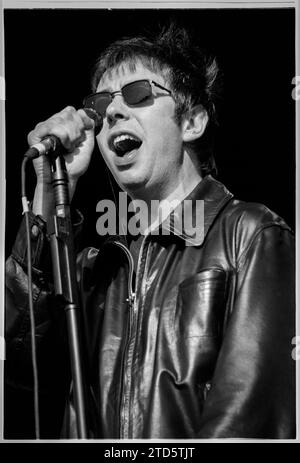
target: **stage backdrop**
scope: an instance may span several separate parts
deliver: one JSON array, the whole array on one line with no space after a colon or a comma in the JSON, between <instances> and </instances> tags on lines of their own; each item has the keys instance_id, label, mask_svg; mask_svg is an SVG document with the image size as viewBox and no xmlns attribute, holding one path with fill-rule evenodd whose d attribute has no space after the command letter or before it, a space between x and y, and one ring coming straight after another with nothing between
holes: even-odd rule
<instances>
[{"instance_id":1,"label":"stage backdrop","mask_svg":"<svg viewBox=\"0 0 300 463\"><path fill-rule=\"evenodd\" d=\"M5 62L7 98L6 103L6 175L7 185L6 240L6 253L10 252L21 217L20 188L20 170L22 157L27 147L27 134L39 121L44 120L67 105L81 106L83 97L90 92L90 76L93 63L103 48L116 38L156 31L172 17L195 32L199 43L217 55L225 80L224 105L216 148L216 157L219 173L218 177L238 198L249 201L262 202L285 218L290 225L294 227L295 159L295 103L291 97L293 77L295 73L294 58L294 9L240 10L204 10L200 9L172 10L34 10L6 10L4 14L5 26ZM81 180L75 199L75 205L87 216L82 245L99 245L100 240L96 232L96 204L101 199L111 197L106 171L100 153L95 149L90 169ZM28 196L32 197L34 185L34 175L31 169L28 174Z\"/></svg>"}]
</instances>

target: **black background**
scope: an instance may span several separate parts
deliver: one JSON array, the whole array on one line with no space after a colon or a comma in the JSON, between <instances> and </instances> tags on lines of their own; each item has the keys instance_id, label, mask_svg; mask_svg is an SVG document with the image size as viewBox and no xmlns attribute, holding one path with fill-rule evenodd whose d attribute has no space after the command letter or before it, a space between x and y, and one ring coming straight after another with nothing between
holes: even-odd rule
<instances>
[{"instance_id":1,"label":"black background","mask_svg":"<svg viewBox=\"0 0 300 463\"><path fill-rule=\"evenodd\" d=\"M295 50L294 9L263 9L205 10L200 9L112 10L4 10L5 39L6 109L6 180L7 184L6 215L6 252L10 252L21 217L20 186L20 170L22 157L27 147L27 134L38 122L47 118L67 105L80 107L83 97L90 92L90 73L95 60L103 48L116 38L156 31L172 17L177 19L179 24L187 26L196 33L200 44L216 54L225 76L225 102L216 149L216 157L219 173L218 177L239 199L262 202L282 216L294 228L295 184L295 103L291 97L292 87L291 81L295 73ZM103 161L99 152L95 150L89 171L80 181L74 204L87 216L83 245L98 245L100 240L96 233L96 204L101 199L111 197ZM31 198L34 190L34 176L32 167L28 173L28 197Z\"/></svg>"},{"instance_id":2,"label":"black background","mask_svg":"<svg viewBox=\"0 0 300 463\"><path fill-rule=\"evenodd\" d=\"M21 217L20 184L20 170L22 157L27 148L27 134L38 122L47 118L67 105L81 106L82 98L90 92L90 72L95 60L103 48L116 38L158 30L171 16L177 18L178 22L191 28L199 38L199 44L209 49L216 54L225 76L225 103L216 150L216 157L219 173L218 177L239 199L262 202L285 218L290 225L294 227L295 185L295 103L291 97L292 79L295 74L295 50L294 9L190 10L51 10L44 10L4 10L5 43L6 105L6 179L7 183L6 232L6 253L10 252ZM96 204L100 199L111 197L104 165L100 153L95 150L90 169L81 180L74 201L86 216L86 224L83 245L98 245L100 240L96 233ZM14 411L9 410L9 424L16 434L25 416L32 415L32 402L13 398ZM28 173L28 198L32 197L34 189L34 174L32 168ZM51 417L51 410L47 410L46 416Z\"/></svg>"}]
</instances>

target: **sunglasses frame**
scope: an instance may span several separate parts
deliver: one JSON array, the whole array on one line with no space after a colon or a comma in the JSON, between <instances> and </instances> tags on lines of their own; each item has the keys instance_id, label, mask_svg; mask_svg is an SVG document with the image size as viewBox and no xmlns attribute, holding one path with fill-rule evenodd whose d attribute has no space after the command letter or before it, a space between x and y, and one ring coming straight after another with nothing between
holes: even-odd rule
<instances>
[{"instance_id":1,"label":"sunglasses frame","mask_svg":"<svg viewBox=\"0 0 300 463\"><path fill-rule=\"evenodd\" d=\"M95 106L86 106L86 104L87 100L93 97L96 99L97 95L108 95L110 96L110 100L106 108L107 108L112 101L113 101L113 97L118 94L122 96L126 104L130 105L131 106L136 105L142 102L143 100L139 101L136 103L131 103L127 102L124 96L123 92L124 88L135 84L141 82L148 82L151 89L152 96L153 92L152 87L153 85L167 92L171 97L172 95L172 91L166 88L154 81L149 79L140 79L135 81L134 81L124 85L120 90L112 92L105 91L92 93L86 96L83 101L83 104L85 108L90 108L96 111L94 107ZM101 117L105 117L105 112L104 114L100 114Z\"/></svg>"}]
</instances>

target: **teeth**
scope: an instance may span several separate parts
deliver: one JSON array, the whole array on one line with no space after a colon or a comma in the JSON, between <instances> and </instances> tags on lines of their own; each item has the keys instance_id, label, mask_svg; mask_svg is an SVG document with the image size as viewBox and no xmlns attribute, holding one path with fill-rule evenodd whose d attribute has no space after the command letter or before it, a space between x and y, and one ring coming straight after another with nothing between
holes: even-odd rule
<instances>
[{"instance_id":1,"label":"teeth","mask_svg":"<svg viewBox=\"0 0 300 463\"><path fill-rule=\"evenodd\" d=\"M139 139L131 135L127 134L123 134L116 137L113 142L114 146L115 146L119 143L126 140L130 140L139 141Z\"/></svg>"}]
</instances>

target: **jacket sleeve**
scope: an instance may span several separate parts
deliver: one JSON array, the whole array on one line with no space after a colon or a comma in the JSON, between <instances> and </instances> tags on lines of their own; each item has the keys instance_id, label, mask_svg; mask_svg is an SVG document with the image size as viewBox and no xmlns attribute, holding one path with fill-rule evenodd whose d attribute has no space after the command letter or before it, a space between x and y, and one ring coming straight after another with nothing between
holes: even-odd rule
<instances>
[{"instance_id":1,"label":"jacket sleeve","mask_svg":"<svg viewBox=\"0 0 300 463\"><path fill-rule=\"evenodd\" d=\"M294 239L291 232L287 227L272 224L261 228L238 257L237 266L232 275L233 296L221 349L218 358L210 389L205 403L198 438L227 438L232 437L259 438L295 438L295 362L292 357L292 339L295 335Z\"/></svg>"},{"instance_id":2,"label":"jacket sleeve","mask_svg":"<svg viewBox=\"0 0 300 463\"><path fill-rule=\"evenodd\" d=\"M39 378L40 413L41 421L41 432L44 437L58 437L62 416L64 400L69 384L69 369L67 337L63 307L58 306L53 294L51 260L48 240L46 234L46 224L41 218L30 213L30 221L32 252L33 280L33 296L35 320L35 334L37 353L37 362ZM27 252L25 222L23 220L11 254L6 263L6 290L5 333L6 349L5 374L5 438L28 438L33 437L33 377L32 368L30 322L28 303Z\"/></svg>"}]
</instances>

